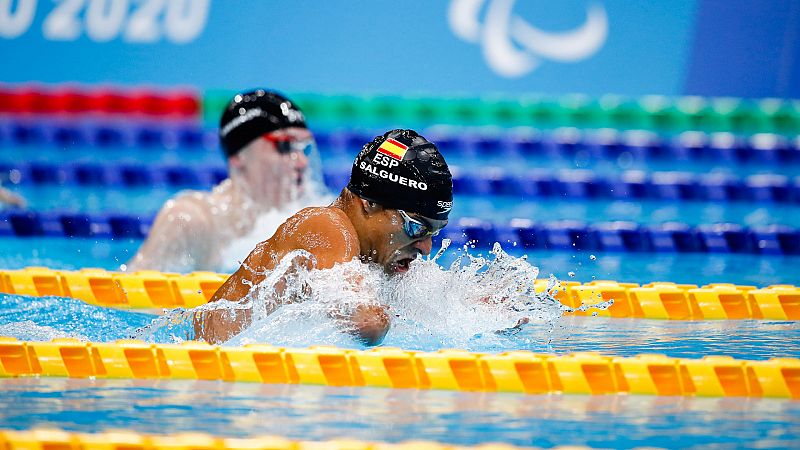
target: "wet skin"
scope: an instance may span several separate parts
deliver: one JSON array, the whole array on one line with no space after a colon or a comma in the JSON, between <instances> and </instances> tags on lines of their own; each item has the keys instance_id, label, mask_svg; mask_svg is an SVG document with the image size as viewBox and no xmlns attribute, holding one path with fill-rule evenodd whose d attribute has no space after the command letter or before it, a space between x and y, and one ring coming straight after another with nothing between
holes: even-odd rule
<instances>
[{"instance_id":1,"label":"wet skin","mask_svg":"<svg viewBox=\"0 0 800 450\"><path fill-rule=\"evenodd\" d=\"M315 260L300 261L308 268L327 269L358 257L362 262L378 264L390 275L406 272L411 261L420 255L429 255L432 245L431 236L412 240L403 229L403 221L398 212L360 198L345 189L330 207L305 208L283 223L271 238L258 244L241 266L215 293L210 302L222 299L242 303L252 287L267 278L263 271L274 269L283 257L295 250L307 250ZM251 323L251 310L246 309L234 317L225 310L210 310L195 317L195 330L198 337L212 343L224 342L237 334ZM391 323L383 306L373 305L360 305L349 317L337 317L348 322L360 339L371 345L381 343ZM435 229L443 227L447 221L435 221L415 216ZM276 291L280 293L282 286L276 286Z\"/></svg>"},{"instance_id":2,"label":"wet skin","mask_svg":"<svg viewBox=\"0 0 800 450\"><path fill-rule=\"evenodd\" d=\"M302 152L280 153L273 140L311 141L313 135L305 128L291 127L270 132L263 137L252 141L245 150L230 157L229 162L230 167L243 180L243 185L247 187L249 195L255 203L273 207L280 206L301 194L296 190L302 187L303 176L308 166L308 159Z\"/></svg>"},{"instance_id":3,"label":"wet skin","mask_svg":"<svg viewBox=\"0 0 800 450\"><path fill-rule=\"evenodd\" d=\"M228 158L230 177L215 188L213 192L186 191L167 201L158 214L148 237L137 253L127 264L127 270L140 270L144 269L168 271L214 270L220 265L219 252L234 239L250 232L256 217L265 211L282 208L291 200L300 196L304 187L302 181L309 164L306 157L302 152L280 153L274 143L267 139L259 138L254 140L238 153ZM293 127L270 132L270 136L280 139L310 140L312 136L308 129Z\"/></svg>"}]
</instances>

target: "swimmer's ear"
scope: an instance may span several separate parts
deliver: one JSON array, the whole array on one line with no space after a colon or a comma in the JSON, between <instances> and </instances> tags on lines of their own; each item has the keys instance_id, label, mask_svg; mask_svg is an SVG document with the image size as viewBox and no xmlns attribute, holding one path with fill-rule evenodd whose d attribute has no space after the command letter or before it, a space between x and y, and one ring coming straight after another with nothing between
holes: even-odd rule
<instances>
[{"instance_id":1,"label":"swimmer's ear","mask_svg":"<svg viewBox=\"0 0 800 450\"><path fill-rule=\"evenodd\" d=\"M234 168L240 170L243 168L244 164L241 157L241 153L238 153L229 157L228 158L228 163L231 168Z\"/></svg>"},{"instance_id":2,"label":"swimmer's ear","mask_svg":"<svg viewBox=\"0 0 800 450\"><path fill-rule=\"evenodd\" d=\"M373 214L382 210L383 208L382 206L374 202L365 199L361 199L361 202L364 209L367 214Z\"/></svg>"}]
</instances>

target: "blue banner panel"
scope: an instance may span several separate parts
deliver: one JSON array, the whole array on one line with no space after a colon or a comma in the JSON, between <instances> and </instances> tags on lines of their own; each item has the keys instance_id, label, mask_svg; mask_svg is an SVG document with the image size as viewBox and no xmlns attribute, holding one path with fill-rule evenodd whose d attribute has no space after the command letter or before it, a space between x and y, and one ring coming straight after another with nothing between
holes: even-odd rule
<instances>
[{"instance_id":1,"label":"blue banner panel","mask_svg":"<svg viewBox=\"0 0 800 450\"><path fill-rule=\"evenodd\" d=\"M679 94L684 86L686 63L694 30L695 1L633 2L626 0L532 0L370 1L326 0L265 1L261 0L0 0L0 80L8 82L65 82L195 86L199 89L268 86L292 91L469 94L541 92L564 93Z\"/></svg>"},{"instance_id":2,"label":"blue banner panel","mask_svg":"<svg viewBox=\"0 0 800 450\"><path fill-rule=\"evenodd\" d=\"M714 96L733 95L744 97L773 97L800 98L800 0L703 0L699 8L696 33L688 71L685 91L690 94L710 95Z\"/></svg>"}]
</instances>

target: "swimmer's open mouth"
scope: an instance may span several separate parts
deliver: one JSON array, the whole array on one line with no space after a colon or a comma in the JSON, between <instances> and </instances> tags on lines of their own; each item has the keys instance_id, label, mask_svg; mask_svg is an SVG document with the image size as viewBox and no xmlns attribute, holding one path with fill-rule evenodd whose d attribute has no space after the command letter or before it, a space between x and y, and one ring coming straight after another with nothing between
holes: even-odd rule
<instances>
[{"instance_id":1,"label":"swimmer's open mouth","mask_svg":"<svg viewBox=\"0 0 800 450\"><path fill-rule=\"evenodd\" d=\"M410 263L416 258L404 258L397 260L393 265L395 270L394 271L399 273L403 273L408 271L409 269Z\"/></svg>"}]
</instances>

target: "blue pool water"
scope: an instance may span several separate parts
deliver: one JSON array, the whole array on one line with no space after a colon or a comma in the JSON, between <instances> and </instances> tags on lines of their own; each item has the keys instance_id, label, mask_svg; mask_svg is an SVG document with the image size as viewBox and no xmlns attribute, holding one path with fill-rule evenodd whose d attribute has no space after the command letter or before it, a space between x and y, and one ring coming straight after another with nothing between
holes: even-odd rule
<instances>
[{"instance_id":1,"label":"blue pool water","mask_svg":"<svg viewBox=\"0 0 800 450\"><path fill-rule=\"evenodd\" d=\"M413 438L468 445L490 442L547 447L561 445L625 448L648 446L671 448L792 448L800 445L800 401L740 398L700 398L621 395L586 396L574 395L531 395L390 389L355 388L190 381L64 379L60 378L0 379L0 424L6 428L54 427L81 432L124 429L148 433L204 432L220 436L240 437L273 434L295 439L320 440L342 438L395 442ZM524 326L521 332L501 339L477 340L461 347L476 351L523 349L560 355L584 350L623 356L659 352L670 356L696 358L706 355L725 355L742 359L760 360L778 356L800 358L800 323L773 321L719 321L693 322L573 317L551 323ZM142 336L161 342L172 342L176 330L188 331L189 326L174 326L170 332L143 335L141 331L157 317L151 314L91 306L77 300L55 297L37 298L0 294L0 335L12 335L25 340L48 340L55 337L74 337L95 342ZM428 351L448 345L391 330L384 344ZM304 337L300 329L289 342L272 341L284 345L334 344L343 347L364 348L343 337L318 341Z\"/></svg>"},{"instance_id":2,"label":"blue pool water","mask_svg":"<svg viewBox=\"0 0 800 450\"><path fill-rule=\"evenodd\" d=\"M785 164L780 160L761 160L757 158L745 162L727 161L722 165L718 159L708 158L644 158L629 152L622 152L610 158L599 155L589 149L578 148L568 152L556 152L544 150L528 152L511 152L495 149L477 150L463 147L447 148L446 158L449 164L469 168L477 165L502 167L507 170L518 171L540 168L554 169L590 169L602 174L612 174L621 170L686 171L699 174L713 172L725 173L743 176L760 173L771 173L796 176L798 166L796 161ZM85 146L64 146L43 144L19 145L11 143L0 143L0 163L29 163L33 162L66 163L76 162L174 164L197 166L210 164L223 165L224 159L212 130L212 139L208 146L189 148L167 148L159 146L142 147L130 146L105 146L99 152L97 147ZM319 150L326 167L349 167L354 156L366 140L335 147L320 142ZM363 134L370 137L382 133L375 132Z\"/></svg>"},{"instance_id":3,"label":"blue pool water","mask_svg":"<svg viewBox=\"0 0 800 450\"><path fill-rule=\"evenodd\" d=\"M798 226L797 219L800 215L800 204L759 203L751 202L730 202L726 203L699 201L668 202L655 200L628 201L624 200L539 198L527 199L511 196L484 197L469 195L457 195L452 213L454 221L459 217L478 217L493 221L505 221L515 218L526 218L538 221L565 220L578 220L590 222L623 220L646 224L676 221L692 225L721 222L752 226L775 224ZM180 190L172 188L137 187L124 189L96 187L64 186L22 186L15 191L27 198L30 209L41 211L66 211L90 213L109 212L155 215L163 203Z\"/></svg>"},{"instance_id":4,"label":"blue pool water","mask_svg":"<svg viewBox=\"0 0 800 450\"><path fill-rule=\"evenodd\" d=\"M507 336L477 336L469 340L464 347L474 351L528 350L542 353L565 354L575 352L592 351L610 355L633 356L644 353L659 353L674 357L697 358L708 355L725 355L741 359L761 360L773 357L800 357L800 322L760 321L699 321L695 322L591 317L562 317L553 321L525 325L519 333ZM171 343L178 339L194 338L190 322L184 320L171 327L154 327L152 332L143 328L158 322L156 314L97 307L73 299L57 297L36 298L16 295L0 294L0 335L10 335L22 340L44 341L57 337L74 337L82 340L107 342L119 339L138 338L154 342ZM425 351L433 351L450 346L452 339L447 328L458 325L442 324L441 333L420 337L413 328L402 326L391 329L383 345ZM295 347L334 344L345 347L366 348L342 333L323 335L338 342L323 341L320 335L305 333L299 324L291 335L279 335L283 342L271 340L271 344Z\"/></svg>"},{"instance_id":5,"label":"blue pool water","mask_svg":"<svg viewBox=\"0 0 800 450\"><path fill-rule=\"evenodd\" d=\"M64 186L22 186L14 191L25 197L28 204L29 209L39 211L71 211L87 213L109 212L136 213L155 215L163 203L180 191L173 189L146 187L133 187L122 190L118 189L98 187Z\"/></svg>"},{"instance_id":6,"label":"blue pool water","mask_svg":"<svg viewBox=\"0 0 800 450\"><path fill-rule=\"evenodd\" d=\"M665 448L796 448L800 445L800 402L764 399L621 396L528 395L394 389L352 388L187 381L54 379L0 379L0 421L6 428L25 429L36 426L56 427L74 431L93 432L120 428L149 433L201 432L228 437L243 437L271 434L297 439L319 440L341 438L394 442L415 439L470 445L488 442L501 442L524 446L583 445L602 448L660 447Z\"/></svg>"},{"instance_id":7,"label":"blue pool water","mask_svg":"<svg viewBox=\"0 0 800 450\"><path fill-rule=\"evenodd\" d=\"M701 285L720 282L761 286L773 284L789 284L800 285L800 256L774 256L766 257L750 254L660 253L617 253L526 250L505 244L504 249L514 256L528 255L529 261L540 269L542 275L554 274L559 279L587 282L596 279L606 279L644 284L653 281L668 281ZM30 266L41 266L62 270L75 270L85 267L93 267L116 271L133 256L142 241L134 239L88 239L45 237L21 239L0 237L0 269L20 269ZM231 266L226 269L230 273L239 267L233 261ZM455 257L456 251L452 250L445 256ZM450 260L446 257L442 262L446 264Z\"/></svg>"},{"instance_id":8,"label":"blue pool water","mask_svg":"<svg viewBox=\"0 0 800 450\"><path fill-rule=\"evenodd\" d=\"M232 437L275 434L291 438L319 440L341 437L394 442L414 438L469 445L492 441L533 446L578 445L620 448L643 446L678 448L800 448L800 402L783 400L628 396L530 395L178 381L35 379L0 379L0 428L26 429L42 425L76 431L99 431L120 428L153 433L196 431ZM691 359L713 354L757 361L774 357L800 357L800 322L758 321L663 321L590 317L566 317L527 325L515 334L499 335L489 333L456 340L457 320L422 336L398 325L389 332L384 345L429 351L451 346L486 352L521 349L560 355L587 350L621 357L653 352ZM552 273L559 279L587 282L597 278L642 283L658 280L698 284L725 282L759 286L800 283L800 256L762 256L750 254L607 253L529 250L505 244L510 255L526 255L544 277ZM458 195L452 217L475 217L496 223L522 217L540 222L567 219L589 222L623 220L647 224L676 221L691 225L726 222L750 227L778 223L800 228L800 203L690 201L533 198ZM102 308L61 297L34 298L0 293L0 334L37 341L66 336L93 342L135 338L164 343L193 337L186 321L161 328L158 314ZM456 149L447 159L454 166L476 173L494 165L511 175L535 170L588 169L597 175L614 177L627 170L688 172L697 175L717 173L742 177L764 173L797 176L797 165L760 161L732 164L706 159L641 159L627 151L606 160L588 149L577 148L573 153L517 154ZM92 267L116 270L134 255L142 240L133 239L4 238L0 238L0 270L39 266L69 270ZM31 210L131 214L151 217L178 189L171 187L111 187L24 183L10 186L29 200ZM0 164L74 163L186 165L194 167L223 166L222 154L212 146L197 149L57 147L15 147L0 145ZM284 334L271 335L269 343L293 347L320 344L364 348L344 333L315 334L293 323ZM319 147L326 168L347 170L357 148L330 147ZM459 253L455 248L439 261L445 268Z\"/></svg>"}]
</instances>

